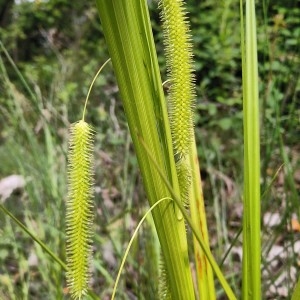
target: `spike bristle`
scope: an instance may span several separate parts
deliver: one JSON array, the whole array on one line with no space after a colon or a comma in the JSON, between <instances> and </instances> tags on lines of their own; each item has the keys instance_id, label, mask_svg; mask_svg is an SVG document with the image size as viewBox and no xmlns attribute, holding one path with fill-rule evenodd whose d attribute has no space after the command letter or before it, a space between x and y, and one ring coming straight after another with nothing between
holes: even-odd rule
<instances>
[{"instance_id":1,"label":"spike bristle","mask_svg":"<svg viewBox=\"0 0 300 300\"><path fill-rule=\"evenodd\" d=\"M193 128L193 111L195 94L194 79L192 64L192 56L189 29L186 19L186 12L183 6L183 1L179 0L161 0L160 5L162 11L163 29L164 31L167 67L171 84L169 100L169 111L174 151L176 156L180 159L187 154L192 140Z\"/></svg>"},{"instance_id":2,"label":"spike bristle","mask_svg":"<svg viewBox=\"0 0 300 300\"><path fill-rule=\"evenodd\" d=\"M68 196L66 218L66 240L67 244L66 251L68 272L67 270L67 281L71 294L74 299L81 299L84 294L86 294L90 277L89 266L91 256L92 248L91 232L93 220L93 140L93 131L90 125L82 120L71 125L70 136L68 159Z\"/></svg>"},{"instance_id":3,"label":"spike bristle","mask_svg":"<svg viewBox=\"0 0 300 300\"><path fill-rule=\"evenodd\" d=\"M186 159L188 155L193 137L193 113L195 93L194 78L192 64L192 56L189 29L186 19L186 12L183 6L184 1L180 0L161 0L159 5L162 12L163 29L165 38L164 40L166 51L166 57L168 73L171 83L170 94L168 98L169 115L174 153L175 157L177 174L180 187L180 194L183 202L188 205L189 194L191 183L191 174L189 166Z\"/></svg>"}]
</instances>

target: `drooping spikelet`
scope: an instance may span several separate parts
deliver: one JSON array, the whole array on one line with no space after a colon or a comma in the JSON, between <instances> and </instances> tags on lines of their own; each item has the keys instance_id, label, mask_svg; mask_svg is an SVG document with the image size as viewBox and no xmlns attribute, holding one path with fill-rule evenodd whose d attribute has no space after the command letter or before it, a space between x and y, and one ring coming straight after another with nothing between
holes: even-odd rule
<instances>
[{"instance_id":1,"label":"drooping spikelet","mask_svg":"<svg viewBox=\"0 0 300 300\"><path fill-rule=\"evenodd\" d=\"M191 185L191 170L188 164L187 160L188 159L184 157L176 163L176 167L178 180L180 189L180 196L183 203L187 206L188 206L189 202L190 191Z\"/></svg>"},{"instance_id":2,"label":"drooping spikelet","mask_svg":"<svg viewBox=\"0 0 300 300\"><path fill-rule=\"evenodd\" d=\"M160 261L159 272L159 276L158 295L159 299L164 300L171 300L172 298L171 294L169 281L168 279L168 275L166 269L165 261L163 256L161 253Z\"/></svg>"},{"instance_id":3,"label":"drooping spikelet","mask_svg":"<svg viewBox=\"0 0 300 300\"><path fill-rule=\"evenodd\" d=\"M82 120L71 125L68 158L68 194L66 218L66 241L67 245L66 249L67 265L68 269L67 274L67 281L72 297L80 300L87 290L90 274L89 269L89 265L92 249L91 232L93 220L93 204L92 200L93 196L93 129L84 121Z\"/></svg>"},{"instance_id":4,"label":"drooping spikelet","mask_svg":"<svg viewBox=\"0 0 300 300\"><path fill-rule=\"evenodd\" d=\"M186 20L186 13L183 6L184 2L181 0L161 0L160 5L163 24L164 38L167 66L169 78L171 82L171 86L169 98L169 112L173 142L173 146L175 155L179 160L188 153L192 138L193 130L193 110L195 94L193 70L192 65L192 55L188 23Z\"/></svg>"},{"instance_id":5,"label":"drooping spikelet","mask_svg":"<svg viewBox=\"0 0 300 300\"><path fill-rule=\"evenodd\" d=\"M191 179L191 174L187 158L189 153L193 134L193 112L195 93L194 80L192 64L192 56L189 29L186 19L186 13L183 5L185 1L179 0L161 0L160 5L163 24L165 50L166 54L166 59L169 78L171 82L171 87L168 102L169 114L172 138L173 146L176 162L176 166L180 190L180 195L183 202L188 205L189 194Z\"/></svg>"}]
</instances>

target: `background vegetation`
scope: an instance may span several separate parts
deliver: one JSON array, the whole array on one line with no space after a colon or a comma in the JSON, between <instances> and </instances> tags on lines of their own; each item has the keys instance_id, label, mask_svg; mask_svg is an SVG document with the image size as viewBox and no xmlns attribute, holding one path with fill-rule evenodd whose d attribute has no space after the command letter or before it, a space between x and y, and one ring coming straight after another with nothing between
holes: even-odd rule
<instances>
[{"instance_id":1,"label":"background vegetation","mask_svg":"<svg viewBox=\"0 0 300 300\"><path fill-rule=\"evenodd\" d=\"M64 260L64 224L66 189L66 155L69 124L79 119L89 85L95 73L108 56L94 1L75 1L58 0L15 3L9 0L0 5L0 35L1 39L0 84L0 179L16 173L25 179L25 185L7 198L2 184L0 191L1 201L57 254ZM300 157L300 79L300 16L299 1L293 0L283 1L259 1L257 10L261 114L262 201L263 293L266 299L288 299L299 273L300 233L299 217ZM239 0L218 1L214 0L193 1L187 1L190 14L194 47L197 91L196 116L196 127L212 250L220 263L240 228L242 213L242 141L241 74L239 19ZM112 69L108 66L96 81L90 100L88 118L96 130L96 172L95 255L92 288L104 300L110 294L120 261L130 236L147 205ZM63 299L67 292L63 273L40 248L1 212L0 219L0 299ZM156 289L153 278L159 276L148 257L158 257L158 242L154 233L153 224L149 221L133 247L119 291L120 299L155 299ZM240 291L241 244L239 238L222 267L235 290ZM163 79L166 73L164 61L161 28L156 2L149 2ZM218 294L219 300L223 297L221 289Z\"/></svg>"}]
</instances>

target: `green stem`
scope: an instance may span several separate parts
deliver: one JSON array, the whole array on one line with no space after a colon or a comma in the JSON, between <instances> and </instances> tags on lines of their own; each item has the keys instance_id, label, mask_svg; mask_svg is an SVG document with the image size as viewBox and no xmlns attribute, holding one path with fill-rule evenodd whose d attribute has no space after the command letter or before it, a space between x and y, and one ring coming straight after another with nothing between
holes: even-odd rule
<instances>
[{"instance_id":1,"label":"green stem","mask_svg":"<svg viewBox=\"0 0 300 300\"><path fill-rule=\"evenodd\" d=\"M99 69L93 79L90 85L86 98L83 111L82 120L84 121L86 110L88 100L93 86L95 81L100 73L106 65L111 59L109 58Z\"/></svg>"},{"instance_id":2,"label":"green stem","mask_svg":"<svg viewBox=\"0 0 300 300\"><path fill-rule=\"evenodd\" d=\"M244 126L244 207L243 232L243 299L261 299L261 245L260 236L261 232L260 223L260 149L259 122L259 109L258 86L258 73L257 52L256 31L255 0L246 0L245 23L245 29L243 18L243 5L241 0L241 44L242 56L243 78L243 104Z\"/></svg>"},{"instance_id":3,"label":"green stem","mask_svg":"<svg viewBox=\"0 0 300 300\"><path fill-rule=\"evenodd\" d=\"M151 206L142 218L136 228L129 242L122 260L114 286L113 291L111 298L111 300L114 300L116 292L116 291L120 277L130 249L133 242L140 228L144 221L147 217L152 211L155 207L163 201L167 200L171 201L171 198L165 198L158 200L156 203Z\"/></svg>"},{"instance_id":4,"label":"green stem","mask_svg":"<svg viewBox=\"0 0 300 300\"><path fill-rule=\"evenodd\" d=\"M141 135L146 142L157 163L163 168L164 174L172 184L173 189L179 192L179 188L172 146L170 128L157 58L146 0L132 0L128 1L112 0L96 0L104 33L120 91L121 97L135 149L150 207L160 199L170 197L170 193L158 174L156 169L141 144L137 132ZM187 240L184 219L178 220L174 211L174 206L166 203L162 203L152 213L160 242L168 276L168 280L173 299L195 299L195 295L189 263Z\"/></svg>"},{"instance_id":5,"label":"green stem","mask_svg":"<svg viewBox=\"0 0 300 300\"><path fill-rule=\"evenodd\" d=\"M159 166L150 152L146 144L140 136L140 141L147 153L150 159L157 170L160 176L167 187L171 194L173 199L180 210L185 220L190 227L195 237L199 243L211 266L219 280L225 291L227 295L230 300L234 300L237 299L225 278L214 258L211 252L203 238L198 227L196 227L194 223L184 207L180 198L173 189L170 183L161 170L160 166Z\"/></svg>"},{"instance_id":6,"label":"green stem","mask_svg":"<svg viewBox=\"0 0 300 300\"><path fill-rule=\"evenodd\" d=\"M43 250L47 253L66 271L67 271L67 268L64 262L59 259L42 241L38 238L21 222L9 211L1 204L0 205L0 209L14 221L22 230L26 233L37 243L41 246Z\"/></svg>"},{"instance_id":7,"label":"green stem","mask_svg":"<svg viewBox=\"0 0 300 300\"><path fill-rule=\"evenodd\" d=\"M38 104L37 99L35 95L32 91L28 84L27 83L24 77L9 54L8 52L1 41L0 42L0 46L6 57L15 71L30 96L39 111L38 106Z\"/></svg>"}]
</instances>

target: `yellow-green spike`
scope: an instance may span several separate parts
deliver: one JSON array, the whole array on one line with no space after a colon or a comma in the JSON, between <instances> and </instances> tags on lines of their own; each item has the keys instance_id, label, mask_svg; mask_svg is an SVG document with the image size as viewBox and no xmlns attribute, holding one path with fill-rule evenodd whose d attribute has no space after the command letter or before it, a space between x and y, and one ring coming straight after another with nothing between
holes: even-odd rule
<instances>
[{"instance_id":1,"label":"yellow-green spike","mask_svg":"<svg viewBox=\"0 0 300 300\"><path fill-rule=\"evenodd\" d=\"M91 238L92 234L93 210L93 131L90 125L81 120L71 125L68 159L68 195L66 221L67 246L66 251L68 272L67 273L67 281L72 297L79 300L87 291L90 274L89 270L90 268L89 264L92 250L92 242Z\"/></svg>"},{"instance_id":2,"label":"yellow-green spike","mask_svg":"<svg viewBox=\"0 0 300 300\"><path fill-rule=\"evenodd\" d=\"M76 299L81 299L84 294L86 294L90 277L89 264L91 258L92 246L93 202L93 152L94 136L92 127L84 121L87 104L91 90L96 79L104 67L110 60L109 58L98 70L92 81L85 101L82 118L81 120L71 125L68 158L68 196L66 216L66 245L67 268L67 281L72 297Z\"/></svg>"},{"instance_id":3,"label":"yellow-green spike","mask_svg":"<svg viewBox=\"0 0 300 300\"><path fill-rule=\"evenodd\" d=\"M195 94L193 70L192 65L192 56L190 38L188 25L186 21L186 14L182 0L161 0L160 5L163 24L164 38L168 73L171 84L169 99L169 112L174 151L176 158L180 159L184 156L188 154L190 145L192 140L193 130L193 110Z\"/></svg>"},{"instance_id":4,"label":"yellow-green spike","mask_svg":"<svg viewBox=\"0 0 300 300\"><path fill-rule=\"evenodd\" d=\"M163 24L164 38L167 65L168 73L171 84L170 93L168 100L170 122L173 146L176 162L176 167L180 189L181 200L188 205L191 177L191 173L186 158L188 155L193 136L193 110L195 94L194 90L191 45L188 25L186 21L186 13L183 6L184 2L181 0L161 0L160 5ZM181 219L181 214L178 212L178 218Z\"/></svg>"}]
</instances>

